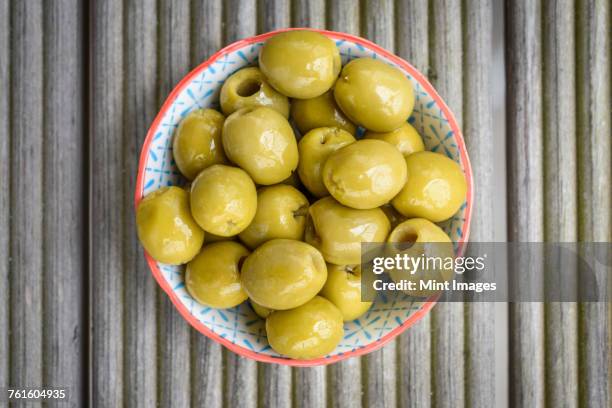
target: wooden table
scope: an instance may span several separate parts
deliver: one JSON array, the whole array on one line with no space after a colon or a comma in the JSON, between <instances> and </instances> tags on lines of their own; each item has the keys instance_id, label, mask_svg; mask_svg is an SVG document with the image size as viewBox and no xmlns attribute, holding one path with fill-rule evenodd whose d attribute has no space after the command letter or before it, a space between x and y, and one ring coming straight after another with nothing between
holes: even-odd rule
<instances>
[{"instance_id":1,"label":"wooden table","mask_svg":"<svg viewBox=\"0 0 612 408\"><path fill-rule=\"evenodd\" d=\"M3 175L0 201L0 386L69 386L71 406L242 406L292 406L537 407L610 407L610 304L439 304L427 317L380 351L328 367L301 369L255 363L228 352L189 327L150 276L134 233L133 194L139 150L149 124L169 91L187 72L227 42L289 25L325 28L361 35L400 55L428 75L462 124L475 176L475 207L471 235L472 241L611 241L610 1L606 0L495 1L491 0L335 1L314 0L96 1L89 4L75 0L0 0L0 171Z\"/></svg>"}]
</instances>

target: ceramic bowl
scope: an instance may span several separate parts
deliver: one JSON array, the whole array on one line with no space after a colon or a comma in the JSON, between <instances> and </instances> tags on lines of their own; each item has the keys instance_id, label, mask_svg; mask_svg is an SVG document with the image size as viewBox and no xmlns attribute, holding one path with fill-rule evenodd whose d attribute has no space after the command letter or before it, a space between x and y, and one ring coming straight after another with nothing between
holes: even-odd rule
<instances>
[{"instance_id":1,"label":"ceramic bowl","mask_svg":"<svg viewBox=\"0 0 612 408\"><path fill-rule=\"evenodd\" d=\"M367 314L344 325L344 338L331 354L314 360L295 360L279 355L269 346L265 333L265 321L257 317L248 302L231 309L219 310L204 306L195 301L186 290L183 278L184 267L160 264L145 254L149 266L154 277L183 317L196 329L239 355L261 361L296 366L310 366L328 364L376 350L420 320L435 305L435 299L417 301L401 293L389 296L380 294ZM170 94L149 129L141 153L135 195L136 206L142 197L161 187L184 183L172 157L172 140L175 129L182 118L194 109L211 107L218 108L218 98L222 84L229 75L244 67L257 64L259 51L266 39L281 31L276 31L238 41L219 51L184 77ZM341 54L343 65L353 58L364 57L377 58L400 69L413 82L416 96L415 108L409 121L422 135L427 149L444 154L459 163L465 174L468 185L467 199L455 216L441 224L455 244L458 253L462 253L468 238L472 198L472 176L468 157L460 129L451 111L424 76L407 62L367 40L340 32L319 31L336 42Z\"/></svg>"}]
</instances>

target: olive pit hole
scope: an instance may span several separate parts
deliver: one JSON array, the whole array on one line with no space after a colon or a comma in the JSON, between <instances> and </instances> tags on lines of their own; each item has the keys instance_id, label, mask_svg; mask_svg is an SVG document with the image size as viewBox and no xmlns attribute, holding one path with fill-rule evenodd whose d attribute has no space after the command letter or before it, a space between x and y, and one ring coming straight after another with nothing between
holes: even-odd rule
<instances>
[{"instance_id":1,"label":"olive pit hole","mask_svg":"<svg viewBox=\"0 0 612 408\"><path fill-rule=\"evenodd\" d=\"M242 82L237 86L236 92L239 96L244 97L249 97L257 93L260 89L262 85L261 81L255 79L249 78Z\"/></svg>"},{"instance_id":2,"label":"olive pit hole","mask_svg":"<svg viewBox=\"0 0 612 408\"><path fill-rule=\"evenodd\" d=\"M409 230L405 230L407 231L402 231L398 233L394 236L394 240L398 243L401 243L403 248L408 249L412 247L416 242L418 238L418 234L413 231Z\"/></svg>"}]
</instances>

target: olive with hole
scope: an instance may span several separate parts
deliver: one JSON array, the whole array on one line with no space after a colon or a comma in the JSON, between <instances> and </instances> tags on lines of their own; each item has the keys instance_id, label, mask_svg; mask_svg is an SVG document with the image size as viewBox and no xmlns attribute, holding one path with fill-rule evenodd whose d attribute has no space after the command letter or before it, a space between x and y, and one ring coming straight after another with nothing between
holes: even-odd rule
<instances>
[{"instance_id":1,"label":"olive with hole","mask_svg":"<svg viewBox=\"0 0 612 408\"><path fill-rule=\"evenodd\" d=\"M337 150L345 146L355 142L355 138L349 133L342 129L334 127L323 127L311 130L298 142L298 149L300 158L297 171L301 180L304 185L311 193L317 197L323 197L329 195L329 193L323 182L322 172L324 163L331 154Z\"/></svg>"},{"instance_id":2,"label":"olive with hole","mask_svg":"<svg viewBox=\"0 0 612 408\"><path fill-rule=\"evenodd\" d=\"M198 254L204 241L204 232L191 215L189 204L189 193L179 187L163 187L145 196L138 205L136 212L136 220L138 236L144 248L153 259L164 264L177 265L186 263Z\"/></svg>"},{"instance_id":3,"label":"olive with hole","mask_svg":"<svg viewBox=\"0 0 612 408\"><path fill-rule=\"evenodd\" d=\"M210 165L227 163L227 159L223 150L221 139L221 135L225 118L222 114L212 109L199 109L190 113L180 122L175 134L173 142L173 157L181 173L189 180L193 180L197 175L201 171Z\"/></svg>"},{"instance_id":4,"label":"olive with hole","mask_svg":"<svg viewBox=\"0 0 612 408\"><path fill-rule=\"evenodd\" d=\"M413 126L406 122L398 128L390 132L376 133L378 132L367 131L364 135L364 139L375 139L384 141L389 143L396 147L402 154L405 157L413 153L426 150L421 136Z\"/></svg>"},{"instance_id":5,"label":"olive with hole","mask_svg":"<svg viewBox=\"0 0 612 408\"><path fill-rule=\"evenodd\" d=\"M383 211L379 208L363 210L347 207L339 203L331 197L326 197L319 200L310 206L305 233L305 241L321 251L326 261L338 265L361 264L361 243L366 242L385 242L390 229L390 223Z\"/></svg>"},{"instance_id":6,"label":"olive with hole","mask_svg":"<svg viewBox=\"0 0 612 408\"><path fill-rule=\"evenodd\" d=\"M302 305L314 297L323 286L327 278L327 268L322 255L317 249L306 243L297 240L281 239L273 239L259 246L244 262L241 272L242 283L250 299L264 307L276 310L286 310Z\"/></svg>"},{"instance_id":7,"label":"olive with hole","mask_svg":"<svg viewBox=\"0 0 612 408\"><path fill-rule=\"evenodd\" d=\"M353 135L356 133L356 126L352 123L348 119L336 104L332 91L330 90L322 95L311 99L294 99L291 105L291 117L302 135L313 129L323 127L336 127L344 130Z\"/></svg>"},{"instance_id":8,"label":"olive with hole","mask_svg":"<svg viewBox=\"0 0 612 408\"><path fill-rule=\"evenodd\" d=\"M361 265L338 265L328 264L328 278L320 294L334 304L339 309L343 316L344 321L351 321L358 318L368 311L373 302L362 302L361 279Z\"/></svg>"},{"instance_id":9,"label":"olive with hole","mask_svg":"<svg viewBox=\"0 0 612 408\"><path fill-rule=\"evenodd\" d=\"M296 359L312 359L325 356L333 351L344 337L342 313L328 300L320 296L317 296L305 304L290 310L276 311L266 319L266 329L268 340L272 349L281 354Z\"/></svg>"},{"instance_id":10,"label":"olive with hole","mask_svg":"<svg viewBox=\"0 0 612 408\"><path fill-rule=\"evenodd\" d=\"M199 254L187 264L185 275L185 287L192 297L202 304L214 308L230 308L238 305L245 301L248 297L241 284L240 277L240 267L242 262L249 254L249 250L239 243L231 241L213 243L205 246Z\"/></svg>"},{"instance_id":11,"label":"olive with hole","mask_svg":"<svg viewBox=\"0 0 612 408\"><path fill-rule=\"evenodd\" d=\"M434 222L441 222L453 216L464 202L466 197L467 185L463 172L458 164L444 155L427 151L413 153L406 158L408 177L405 185L396 197L392 200L392 204L396 210L406 217L422 217Z\"/></svg>"},{"instance_id":12,"label":"olive with hole","mask_svg":"<svg viewBox=\"0 0 612 408\"><path fill-rule=\"evenodd\" d=\"M225 121L222 137L223 147L228 158L237 165L246 171L257 184L264 185L276 184L288 178L298 165L298 155L297 142L292 128L287 119L273 109L266 107L258 107L254 108L243 108L231 114Z\"/></svg>"},{"instance_id":13,"label":"olive with hole","mask_svg":"<svg viewBox=\"0 0 612 408\"><path fill-rule=\"evenodd\" d=\"M191 213L198 224L206 231L218 236L229 237L238 234L248 227L255 215L257 204L257 195L255 185L246 172L239 168L223 165L214 165L202 171L192 183L191 192Z\"/></svg>"},{"instance_id":14,"label":"olive with hole","mask_svg":"<svg viewBox=\"0 0 612 408\"><path fill-rule=\"evenodd\" d=\"M292 186L280 184L272 186L260 188L257 193L257 209L255 217L246 229L240 233L239 237L249 248L253 249L272 239L279 238L299 240L303 238L305 223L309 202L303 194Z\"/></svg>"},{"instance_id":15,"label":"olive with hole","mask_svg":"<svg viewBox=\"0 0 612 408\"><path fill-rule=\"evenodd\" d=\"M339 51L333 40L319 33L307 30L296 30L277 34L266 40L260 52L259 59L259 67L271 85L282 94L292 98L304 99L313 98L323 94L331 88L337 78L341 68L341 61Z\"/></svg>"},{"instance_id":16,"label":"olive with hole","mask_svg":"<svg viewBox=\"0 0 612 408\"><path fill-rule=\"evenodd\" d=\"M454 257L454 251L452 242L448 235L437 225L428 220L421 218L411 218L397 225L389 235L387 242L390 244L387 249L387 256L393 257L398 254L412 258L426 260L416 269L398 269L392 268L387 270L392 280L396 282L407 281L415 282L415 290L408 289L404 291L412 296L423 297L430 296L438 292L427 287L428 282L442 282L450 280L453 276L454 272L451 261Z\"/></svg>"},{"instance_id":17,"label":"olive with hole","mask_svg":"<svg viewBox=\"0 0 612 408\"><path fill-rule=\"evenodd\" d=\"M347 206L358 209L372 209L387 203L402 189L406 182L407 170L405 160L399 150L389 143L378 140L365 139L357 141L333 152L325 162L322 173L323 183L331 195L338 201Z\"/></svg>"},{"instance_id":18,"label":"olive with hole","mask_svg":"<svg viewBox=\"0 0 612 408\"><path fill-rule=\"evenodd\" d=\"M413 109L415 97L412 83L400 70L387 64L381 60L369 58L357 58L345 65L334 88L334 96L337 103L342 110L352 122L374 132L389 132L399 127L407 121Z\"/></svg>"},{"instance_id":19,"label":"olive with hole","mask_svg":"<svg viewBox=\"0 0 612 408\"><path fill-rule=\"evenodd\" d=\"M220 96L220 103L222 111L226 116L242 108L252 108L261 106L265 106L273 109L288 119L290 106L287 97L278 92L268 84L258 67L249 67L240 70L230 76L224 83L221 89Z\"/></svg>"}]
</instances>

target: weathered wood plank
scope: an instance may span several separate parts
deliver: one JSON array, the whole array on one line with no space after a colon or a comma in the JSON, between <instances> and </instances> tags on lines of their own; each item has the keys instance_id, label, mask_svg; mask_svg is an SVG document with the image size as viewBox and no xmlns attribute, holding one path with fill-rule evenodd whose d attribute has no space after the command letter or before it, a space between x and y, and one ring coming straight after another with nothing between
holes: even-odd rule
<instances>
[{"instance_id":1,"label":"weathered wood plank","mask_svg":"<svg viewBox=\"0 0 612 408\"><path fill-rule=\"evenodd\" d=\"M354 358L334 364L328 368L329 388L330 386L330 399L333 407L360 407L362 403L362 389L361 358ZM360 35L360 8L358 3L344 0L340 0L327 3L327 28L331 30L345 32L357 35ZM322 383L319 388L325 387L325 383Z\"/></svg>"},{"instance_id":2,"label":"weathered wood plank","mask_svg":"<svg viewBox=\"0 0 612 408\"><path fill-rule=\"evenodd\" d=\"M544 53L543 57L544 77L543 89L545 117L544 126L544 199L546 216L544 227L545 239L550 242L576 242L577 236L576 119L574 2L569 0L543 2L544 27L543 31ZM545 308L546 328L546 386L547 402L550 406L561 407L576 407L578 403L578 358L577 335L578 323L577 304L569 303L548 303Z\"/></svg>"},{"instance_id":3,"label":"weathered wood plank","mask_svg":"<svg viewBox=\"0 0 612 408\"><path fill-rule=\"evenodd\" d=\"M364 357L362 367L364 372L362 377L364 394L363 405L369 407L388 407L395 406L397 401L396 384L396 368L397 357L395 339L381 349ZM377 44L394 53L395 41L394 2L388 1L365 1L363 11L365 26L362 35Z\"/></svg>"},{"instance_id":4,"label":"weathered wood plank","mask_svg":"<svg viewBox=\"0 0 612 408\"><path fill-rule=\"evenodd\" d=\"M129 181L124 183L123 202L126 213L124 217L126 228L124 232L125 292L130 295L124 297L125 307L125 317L130 329L125 331L124 346L125 354L124 359L126 392L125 399L129 406L151 407L157 404L157 378L161 376L157 370L157 333L156 296L159 290L144 260L143 251L136 237L135 218L132 214L133 193L135 188L139 154L147 130L157 111L157 9L155 1L146 0L137 2L129 2L125 8L127 23L125 27L125 56L129 62L125 67L125 71L123 141L125 150L123 166Z\"/></svg>"},{"instance_id":5,"label":"weathered wood plank","mask_svg":"<svg viewBox=\"0 0 612 408\"><path fill-rule=\"evenodd\" d=\"M518 1L506 3L506 38L513 41L507 41L507 129L508 151L508 241L527 242L541 242L544 237L543 206L543 134L542 130L543 112L541 104L542 86L541 5L539 1ZM543 406L545 401L544 360L544 305L540 303L515 303L510 306L510 399L510 406ZM533 267L529 260L519 256L514 262L522 271ZM526 289L521 285L518 290Z\"/></svg>"},{"instance_id":6,"label":"weathered wood plank","mask_svg":"<svg viewBox=\"0 0 612 408\"><path fill-rule=\"evenodd\" d=\"M308 27L321 29L325 28L326 14L326 6L324 0L293 0L292 5L293 22L292 26L297 27Z\"/></svg>"},{"instance_id":7,"label":"weathered wood plank","mask_svg":"<svg viewBox=\"0 0 612 408\"><path fill-rule=\"evenodd\" d=\"M210 408L220 408L223 404L223 357L222 346L195 330L191 330L191 337L192 353L191 360L192 364L191 383L192 405L197 407L204 406ZM191 62L193 68L203 62L223 46L223 13L221 0L192 1L191 12L192 23L191 42Z\"/></svg>"},{"instance_id":8,"label":"weathered wood plank","mask_svg":"<svg viewBox=\"0 0 612 408\"><path fill-rule=\"evenodd\" d=\"M309 368L293 368L294 382L294 406L299 408L318 407L326 407L328 391L326 384L327 377L325 367L311 367Z\"/></svg>"},{"instance_id":9,"label":"weathered wood plank","mask_svg":"<svg viewBox=\"0 0 612 408\"><path fill-rule=\"evenodd\" d=\"M431 312L400 336L397 341L399 370L398 399L400 406L407 407L422 407L431 405ZM428 2L399 2L397 8L397 42L396 47L398 55L405 59L427 76L429 69L429 26L428 17L429 11Z\"/></svg>"},{"instance_id":10,"label":"weathered wood plank","mask_svg":"<svg viewBox=\"0 0 612 408\"><path fill-rule=\"evenodd\" d=\"M159 352L160 360L158 384L159 388L160 405L184 407L189 406L191 398L190 375L191 366L190 337L191 328L178 312L168 297L162 290L158 290L160 311L159 320ZM190 8L188 2L181 2L161 1L159 5L158 15L159 25L159 48L158 52L159 76L159 107L174 87L191 68L190 51Z\"/></svg>"},{"instance_id":11,"label":"weathered wood plank","mask_svg":"<svg viewBox=\"0 0 612 408\"><path fill-rule=\"evenodd\" d=\"M258 11L259 31L263 33L291 26L291 4L290 0L260 0L258 6Z\"/></svg>"},{"instance_id":12,"label":"weathered wood plank","mask_svg":"<svg viewBox=\"0 0 612 408\"><path fill-rule=\"evenodd\" d=\"M43 385L61 387L69 385L71 406L83 406L85 397L83 315L85 298L83 272L86 267L84 234L87 221L85 202L85 188L83 126L83 103L84 95L83 48L81 38L83 16L82 4L75 0L45 2L44 7L44 125L43 129L45 139L43 195L45 204L43 239L45 243L44 256L44 284L45 292L43 297L44 335Z\"/></svg>"},{"instance_id":13,"label":"weathered wood plank","mask_svg":"<svg viewBox=\"0 0 612 408\"><path fill-rule=\"evenodd\" d=\"M491 0L468 0L463 11L464 35L465 40L464 47L464 122L463 133L469 153L474 179L477 183L474 192L474 203L471 226L470 240L476 242L491 242L495 240L494 231L493 201L494 175L493 169L494 149L491 136L494 132L492 120L491 73L493 25L493 9ZM495 406L495 385L494 336L495 324L494 305L490 303L466 303L465 309L466 351L466 406L484 408ZM471 254L476 257L481 254Z\"/></svg>"},{"instance_id":14,"label":"weathered wood plank","mask_svg":"<svg viewBox=\"0 0 612 408\"><path fill-rule=\"evenodd\" d=\"M91 212L90 227L91 251L90 285L91 301L91 320L92 402L97 406L124 406L123 333L124 314L123 299L123 268L124 226L122 221L124 209L116 204L123 201L123 190L116 186L123 186L124 174L118 163L122 163L123 153L123 47L123 14L122 3L118 1L94 2L92 11L94 19L92 23L92 57L91 94L90 179L91 185L90 208Z\"/></svg>"},{"instance_id":15,"label":"weathered wood plank","mask_svg":"<svg viewBox=\"0 0 612 408\"><path fill-rule=\"evenodd\" d=\"M257 30L257 5L255 0L229 0L224 2L225 38L226 45L237 40L245 38L254 35Z\"/></svg>"},{"instance_id":16,"label":"weathered wood plank","mask_svg":"<svg viewBox=\"0 0 612 408\"><path fill-rule=\"evenodd\" d=\"M606 1L578 1L577 38L577 77L578 111L577 136L579 141L578 146L578 183L579 239L586 242L612 242L611 189L609 179L612 172L611 99L610 36L612 12L610 3ZM583 303L580 308L580 401L582 406L611 406L611 372L610 368L612 355L610 349L612 308L609 303Z\"/></svg>"},{"instance_id":17,"label":"weathered wood plank","mask_svg":"<svg viewBox=\"0 0 612 408\"><path fill-rule=\"evenodd\" d=\"M10 187L0 188L0 253L5 255L0 263L0 293L5 294L0 302L0 355L7 357L0 359L0 384L9 385L10 357L9 331L10 327L10 289L9 272L11 268L10 251ZM10 41L10 9L8 0L0 0L0 89L8 90L0 95L0 133L7 136L0 138L0 172L5 175L7 181L11 178L10 145L10 68L11 64Z\"/></svg>"},{"instance_id":18,"label":"weathered wood plank","mask_svg":"<svg viewBox=\"0 0 612 408\"><path fill-rule=\"evenodd\" d=\"M10 384L41 386L43 379L43 327L42 288L44 276L44 262L45 244L41 239L43 232L43 177L44 154L43 137L43 95L40 91L43 86L43 24L42 1L11 3L11 6L11 94L11 173L16 176L10 178L11 234L10 240L11 280L10 371Z\"/></svg>"},{"instance_id":19,"label":"weathered wood plank","mask_svg":"<svg viewBox=\"0 0 612 408\"><path fill-rule=\"evenodd\" d=\"M465 405L464 346L464 305L460 303L440 303L432 310L432 353L434 405L438 407L461 407ZM453 112L460 126L462 122L463 103L462 60L462 35L461 2L457 0L437 0L432 3L433 27L432 33L434 37L430 39L431 63L434 74L433 82L439 92Z\"/></svg>"}]
</instances>

